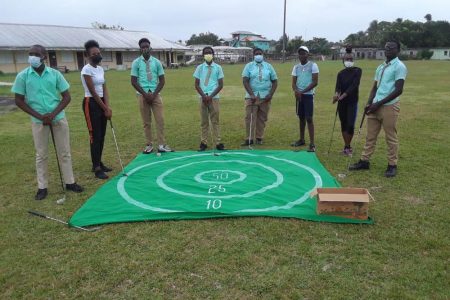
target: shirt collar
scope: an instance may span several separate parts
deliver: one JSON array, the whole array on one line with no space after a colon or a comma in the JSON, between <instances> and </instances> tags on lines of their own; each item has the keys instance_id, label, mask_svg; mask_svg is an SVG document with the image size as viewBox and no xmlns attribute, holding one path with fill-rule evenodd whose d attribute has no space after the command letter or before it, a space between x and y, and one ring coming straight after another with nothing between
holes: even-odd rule
<instances>
[{"instance_id":1,"label":"shirt collar","mask_svg":"<svg viewBox=\"0 0 450 300\"><path fill-rule=\"evenodd\" d=\"M30 68L29 73L34 73L38 76L41 76L42 75L49 72L49 67L45 66L43 71L41 75L38 74L40 73L36 72L36 70L32 67L30 65L29 70Z\"/></svg>"},{"instance_id":2,"label":"shirt collar","mask_svg":"<svg viewBox=\"0 0 450 300\"><path fill-rule=\"evenodd\" d=\"M397 57L393 59L389 62L387 64L385 60L383 63L383 65L392 65L398 62L399 60L399 58Z\"/></svg>"},{"instance_id":3,"label":"shirt collar","mask_svg":"<svg viewBox=\"0 0 450 300\"><path fill-rule=\"evenodd\" d=\"M140 57L143 62L144 60L144 64L146 60L145 59L142 54ZM148 60L150 62L153 58L153 57L151 54Z\"/></svg>"}]
</instances>

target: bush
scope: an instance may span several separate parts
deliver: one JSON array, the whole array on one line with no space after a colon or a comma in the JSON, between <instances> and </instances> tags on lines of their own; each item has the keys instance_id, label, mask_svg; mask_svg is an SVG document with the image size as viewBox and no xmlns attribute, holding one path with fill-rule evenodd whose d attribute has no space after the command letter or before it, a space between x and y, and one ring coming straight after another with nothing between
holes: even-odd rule
<instances>
[{"instance_id":1,"label":"bush","mask_svg":"<svg viewBox=\"0 0 450 300\"><path fill-rule=\"evenodd\" d=\"M427 49L425 49L420 51L419 51L417 55L418 58L421 59L428 60L432 57L434 52Z\"/></svg>"}]
</instances>

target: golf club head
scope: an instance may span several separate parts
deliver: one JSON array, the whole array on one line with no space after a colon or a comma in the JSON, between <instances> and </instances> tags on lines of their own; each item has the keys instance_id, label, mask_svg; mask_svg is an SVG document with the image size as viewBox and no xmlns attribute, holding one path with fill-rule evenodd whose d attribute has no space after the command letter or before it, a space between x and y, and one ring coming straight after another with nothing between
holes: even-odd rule
<instances>
[{"instance_id":1,"label":"golf club head","mask_svg":"<svg viewBox=\"0 0 450 300\"><path fill-rule=\"evenodd\" d=\"M66 199L65 194L64 197L57 200L56 201L57 204L61 205L65 203Z\"/></svg>"},{"instance_id":2,"label":"golf club head","mask_svg":"<svg viewBox=\"0 0 450 300\"><path fill-rule=\"evenodd\" d=\"M344 173L340 173L338 174L337 174L339 179L345 179L347 176L348 175Z\"/></svg>"}]
</instances>

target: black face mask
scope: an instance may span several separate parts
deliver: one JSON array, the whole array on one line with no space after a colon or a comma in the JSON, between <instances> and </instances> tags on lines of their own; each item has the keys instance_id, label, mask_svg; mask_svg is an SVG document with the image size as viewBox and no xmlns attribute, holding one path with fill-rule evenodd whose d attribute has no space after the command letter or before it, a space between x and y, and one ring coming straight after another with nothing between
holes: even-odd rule
<instances>
[{"instance_id":1,"label":"black face mask","mask_svg":"<svg viewBox=\"0 0 450 300\"><path fill-rule=\"evenodd\" d=\"M100 55L96 55L91 57L91 61L95 64L99 64L102 60L102 56Z\"/></svg>"}]
</instances>

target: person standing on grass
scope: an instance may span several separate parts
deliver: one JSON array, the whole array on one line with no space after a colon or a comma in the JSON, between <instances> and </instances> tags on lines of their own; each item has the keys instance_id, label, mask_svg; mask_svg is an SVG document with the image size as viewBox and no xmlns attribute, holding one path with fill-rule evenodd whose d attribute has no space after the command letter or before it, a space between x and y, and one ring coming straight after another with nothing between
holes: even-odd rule
<instances>
[{"instance_id":1,"label":"person standing on grass","mask_svg":"<svg viewBox=\"0 0 450 300\"><path fill-rule=\"evenodd\" d=\"M300 63L294 66L292 73L292 87L296 100L296 113L299 119L300 135L300 139L292 143L291 146L296 147L305 145L305 129L307 123L310 142L308 151L313 152L316 150L314 138L314 133L313 112L315 88L318 84L319 73L319 69L316 63L308 60L309 50L305 45L298 48L298 54Z\"/></svg>"},{"instance_id":2,"label":"person standing on grass","mask_svg":"<svg viewBox=\"0 0 450 300\"><path fill-rule=\"evenodd\" d=\"M138 43L142 55L133 61L131 69L131 83L137 92L137 96L144 127L144 131L147 143L143 151L144 155L153 152L152 123L152 119L151 114L153 114L155 120L158 145L157 152L172 152L171 148L166 143L164 133L164 127L163 104L160 92L163 88L165 84L164 70L160 61L151 55L151 42L146 38L141 38Z\"/></svg>"},{"instance_id":3,"label":"person standing on grass","mask_svg":"<svg viewBox=\"0 0 450 300\"><path fill-rule=\"evenodd\" d=\"M48 148L49 136L53 130L56 147L61 167L62 174L66 189L78 193L82 192L83 188L75 182L72 166L70 147L69 128L64 109L69 103L71 99L69 91L69 85L61 73L54 69L48 67L43 63L47 57L47 51L42 45L35 45L30 48L28 61L30 66L21 71L16 77L12 90L15 95L15 102L17 106L32 117L32 131L36 154L36 166L38 186L38 190L35 196L35 200L43 200L48 194Z\"/></svg>"},{"instance_id":4,"label":"person standing on grass","mask_svg":"<svg viewBox=\"0 0 450 300\"><path fill-rule=\"evenodd\" d=\"M357 106L359 94L359 88L362 71L359 67L354 67L354 61L351 46L346 47L346 52L343 57L343 63L345 68L338 73L336 83L335 94L333 97L333 104L338 102L337 109L341 125L341 130L344 143L344 148L342 153L347 156L352 155L353 151L351 146L351 142L354 134L354 129L358 108Z\"/></svg>"},{"instance_id":5,"label":"person standing on grass","mask_svg":"<svg viewBox=\"0 0 450 300\"><path fill-rule=\"evenodd\" d=\"M246 65L242 73L244 87L246 91L245 102L245 109L246 113L245 120L247 137L242 146L247 146L254 143L253 138L256 138L255 144L263 144L264 133L272 98L277 88L277 75L272 65L264 61L263 51L259 48L253 49L254 60ZM254 137L250 129L255 129L256 132Z\"/></svg>"},{"instance_id":6,"label":"person standing on grass","mask_svg":"<svg viewBox=\"0 0 450 300\"><path fill-rule=\"evenodd\" d=\"M397 41L388 41L385 45L385 51L386 61L378 67L375 73L375 80L365 110L367 117L367 133L365 145L360 160L356 163L350 166L349 170L358 170L369 169L370 165L369 159L374 152L377 139L379 133L382 127L384 129L388 153L388 165L384 175L387 177L395 177L397 173L398 153L399 144L397 134L397 122L400 111L400 95L402 94L405 80L407 75L407 67L399 60L398 55L400 51L400 43Z\"/></svg>"},{"instance_id":7,"label":"person standing on grass","mask_svg":"<svg viewBox=\"0 0 450 300\"><path fill-rule=\"evenodd\" d=\"M197 67L194 74L195 82L195 88L200 96L201 134L201 141L199 151L203 151L206 150L208 142L209 122L211 122L213 134L213 142L216 141L216 150L224 150L224 145L221 141L220 137L219 116L219 93L223 87L223 80L224 76L222 67L213 61L214 55L213 47L204 47L202 52L205 62Z\"/></svg>"},{"instance_id":8,"label":"person standing on grass","mask_svg":"<svg viewBox=\"0 0 450 300\"><path fill-rule=\"evenodd\" d=\"M92 164L92 170L95 174L95 178L106 179L109 177L105 173L113 170L102 163L102 155L106 130L107 122L112 116L112 111L109 104L109 96L105 80L103 68L99 65L102 59L98 43L94 40L90 40L85 43L85 54L89 63L84 66L81 72L81 79L84 90L85 96L82 103L82 107L89 132L90 142L90 148Z\"/></svg>"}]
</instances>

